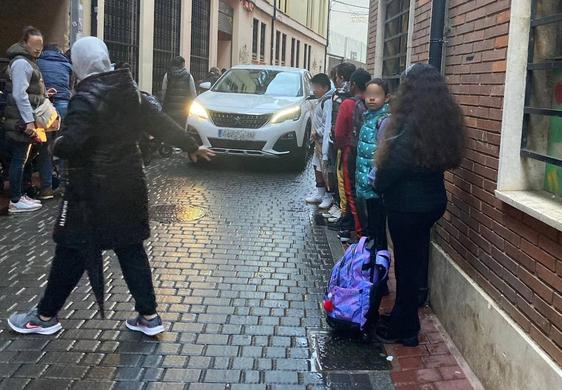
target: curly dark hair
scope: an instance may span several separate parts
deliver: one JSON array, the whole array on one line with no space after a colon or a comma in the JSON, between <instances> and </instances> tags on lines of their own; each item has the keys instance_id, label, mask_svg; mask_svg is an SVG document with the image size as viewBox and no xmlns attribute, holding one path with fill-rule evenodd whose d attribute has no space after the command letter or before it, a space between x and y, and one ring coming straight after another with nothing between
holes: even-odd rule
<instances>
[{"instance_id":1,"label":"curly dark hair","mask_svg":"<svg viewBox=\"0 0 562 390\"><path fill-rule=\"evenodd\" d=\"M396 158L402 158L407 165L433 170L446 170L456 168L460 165L465 154L466 140L466 131L463 112L450 92L444 78L436 68L427 64L416 64L406 70L397 93L393 100L391 108L391 120L377 151L377 166L383 167L386 161ZM393 145L397 142L401 142L401 147L405 152L398 156L393 156Z\"/></svg>"}]
</instances>

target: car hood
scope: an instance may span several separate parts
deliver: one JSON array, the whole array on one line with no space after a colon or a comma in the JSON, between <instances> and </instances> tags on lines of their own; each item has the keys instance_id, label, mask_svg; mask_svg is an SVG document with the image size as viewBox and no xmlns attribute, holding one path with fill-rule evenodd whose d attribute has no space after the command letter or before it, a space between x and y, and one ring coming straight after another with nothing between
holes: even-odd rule
<instances>
[{"instance_id":1,"label":"car hood","mask_svg":"<svg viewBox=\"0 0 562 390\"><path fill-rule=\"evenodd\" d=\"M214 111L247 114L260 114L276 112L287 107L293 106L300 103L305 98L301 97L281 97L258 95L249 94L221 93L208 91L197 97L197 102L207 109Z\"/></svg>"}]
</instances>

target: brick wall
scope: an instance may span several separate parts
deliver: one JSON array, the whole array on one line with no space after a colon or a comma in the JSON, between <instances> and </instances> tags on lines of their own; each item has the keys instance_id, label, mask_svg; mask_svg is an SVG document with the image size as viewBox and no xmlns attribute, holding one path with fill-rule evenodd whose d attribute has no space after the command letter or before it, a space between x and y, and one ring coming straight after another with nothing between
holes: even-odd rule
<instances>
[{"instance_id":1,"label":"brick wall","mask_svg":"<svg viewBox=\"0 0 562 390\"><path fill-rule=\"evenodd\" d=\"M416 0L416 5L414 23L414 29L412 38L411 61L412 63L423 62L427 62L429 57L429 45L431 21L432 0Z\"/></svg>"},{"instance_id":2,"label":"brick wall","mask_svg":"<svg viewBox=\"0 0 562 390\"><path fill-rule=\"evenodd\" d=\"M368 37L367 58L367 70L372 73L374 71L375 63L375 52L376 36L377 26L378 10L378 6L379 0L370 0L369 19Z\"/></svg>"},{"instance_id":3,"label":"brick wall","mask_svg":"<svg viewBox=\"0 0 562 390\"><path fill-rule=\"evenodd\" d=\"M510 10L510 2L506 0L449 0L449 32L447 36L445 71L451 89L465 112L469 135L467 157L460 169L446 174L450 203L447 213L436 229L435 240L555 361L562 366L562 233L499 201L494 195L497 185L498 164ZM417 0L412 47L412 62L426 62L428 57L431 10L431 0ZM374 43L369 45L369 57L374 64Z\"/></svg>"},{"instance_id":4,"label":"brick wall","mask_svg":"<svg viewBox=\"0 0 562 390\"><path fill-rule=\"evenodd\" d=\"M502 111L510 10L510 2L506 0L450 0L449 11L450 31L448 35L445 73L451 89L465 112L469 135L467 158L460 169L447 175L447 186L451 202L447 213L437 229L436 240L446 251L489 295L551 356L562 365L562 233L499 201L494 195L497 181Z\"/></svg>"}]
</instances>

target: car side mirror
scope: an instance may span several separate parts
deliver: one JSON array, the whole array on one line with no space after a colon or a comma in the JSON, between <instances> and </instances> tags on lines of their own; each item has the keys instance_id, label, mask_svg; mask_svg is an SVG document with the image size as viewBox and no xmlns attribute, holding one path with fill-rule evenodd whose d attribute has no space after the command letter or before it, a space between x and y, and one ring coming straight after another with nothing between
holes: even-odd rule
<instances>
[{"instance_id":1,"label":"car side mirror","mask_svg":"<svg viewBox=\"0 0 562 390\"><path fill-rule=\"evenodd\" d=\"M305 99L309 101L315 100L319 99L314 95L310 95Z\"/></svg>"},{"instance_id":2,"label":"car side mirror","mask_svg":"<svg viewBox=\"0 0 562 390\"><path fill-rule=\"evenodd\" d=\"M212 86L211 82L204 82L200 84L199 83L199 88L205 90L210 90Z\"/></svg>"}]
</instances>

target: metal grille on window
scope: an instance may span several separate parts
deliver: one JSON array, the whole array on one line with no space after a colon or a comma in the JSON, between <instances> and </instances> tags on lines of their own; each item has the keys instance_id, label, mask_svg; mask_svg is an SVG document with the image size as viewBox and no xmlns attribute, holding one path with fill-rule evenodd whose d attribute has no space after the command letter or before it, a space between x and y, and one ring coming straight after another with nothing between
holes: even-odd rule
<instances>
[{"instance_id":1,"label":"metal grille on window","mask_svg":"<svg viewBox=\"0 0 562 390\"><path fill-rule=\"evenodd\" d=\"M106 0L104 8L104 40L107 45L112 62L117 63L125 62L129 64L134 77L137 78L139 65L139 30L140 8L140 0L121 1L117 0Z\"/></svg>"},{"instance_id":2,"label":"metal grille on window","mask_svg":"<svg viewBox=\"0 0 562 390\"><path fill-rule=\"evenodd\" d=\"M280 64L280 53L281 39L281 35L280 31L276 31L275 40L275 64L278 65Z\"/></svg>"},{"instance_id":3,"label":"metal grille on window","mask_svg":"<svg viewBox=\"0 0 562 390\"><path fill-rule=\"evenodd\" d=\"M266 36L266 29L267 25L265 23L261 23L261 27L260 44L260 62L261 64L265 64L265 56Z\"/></svg>"},{"instance_id":4,"label":"metal grille on window","mask_svg":"<svg viewBox=\"0 0 562 390\"><path fill-rule=\"evenodd\" d=\"M293 67L295 66L296 46L296 39L294 38L292 38L291 43L291 67Z\"/></svg>"},{"instance_id":5,"label":"metal grille on window","mask_svg":"<svg viewBox=\"0 0 562 390\"><path fill-rule=\"evenodd\" d=\"M286 65L286 59L287 41L287 35L283 33L282 38L281 59L281 65L284 66Z\"/></svg>"},{"instance_id":6,"label":"metal grille on window","mask_svg":"<svg viewBox=\"0 0 562 390\"><path fill-rule=\"evenodd\" d=\"M406 66L407 46L410 0L386 0L384 29L383 66L383 78L387 80L392 91L395 91L399 85L400 75L404 70Z\"/></svg>"},{"instance_id":7,"label":"metal grille on window","mask_svg":"<svg viewBox=\"0 0 562 390\"><path fill-rule=\"evenodd\" d=\"M190 65L190 70L195 80L198 81L203 80L207 75L209 71L209 41L210 19L210 0L192 0L192 7L191 50Z\"/></svg>"},{"instance_id":8,"label":"metal grille on window","mask_svg":"<svg viewBox=\"0 0 562 390\"><path fill-rule=\"evenodd\" d=\"M531 2L531 25L527 71L527 78L521 155L545 163L545 189L562 197L562 39L562 0L538 0Z\"/></svg>"},{"instance_id":9,"label":"metal grille on window","mask_svg":"<svg viewBox=\"0 0 562 390\"><path fill-rule=\"evenodd\" d=\"M260 26L260 23L258 19L254 19L253 22L253 27L252 48L252 62L257 62L258 60L258 44L259 40L258 38L260 30L259 31Z\"/></svg>"},{"instance_id":10,"label":"metal grille on window","mask_svg":"<svg viewBox=\"0 0 562 390\"><path fill-rule=\"evenodd\" d=\"M153 67L153 94L159 94L161 90L163 78L172 59L179 55L180 48L181 12L181 0L155 0L154 30Z\"/></svg>"}]
</instances>

